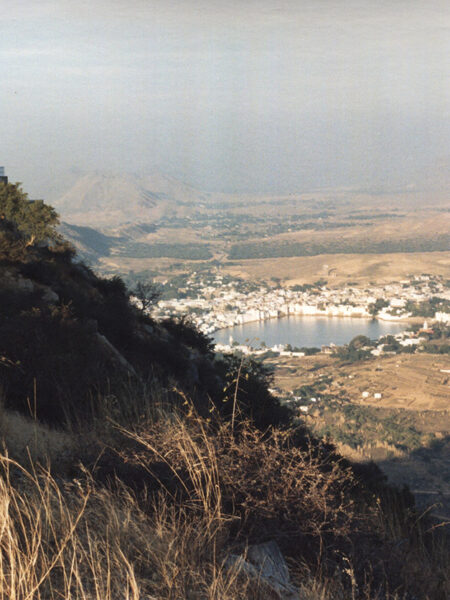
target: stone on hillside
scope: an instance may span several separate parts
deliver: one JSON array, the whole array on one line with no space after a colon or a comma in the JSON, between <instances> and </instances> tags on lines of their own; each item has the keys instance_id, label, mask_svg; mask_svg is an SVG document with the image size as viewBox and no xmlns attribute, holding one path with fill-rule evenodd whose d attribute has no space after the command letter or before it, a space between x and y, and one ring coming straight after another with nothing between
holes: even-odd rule
<instances>
[{"instance_id":1,"label":"stone on hillside","mask_svg":"<svg viewBox=\"0 0 450 600\"><path fill-rule=\"evenodd\" d=\"M244 576L257 585L260 592L260 600L301 600L298 590L290 583L289 572L286 562L276 542L271 541L262 544L254 545L249 547L247 553L246 558L240 555L229 555L226 560L225 566L235 571L238 576Z\"/></svg>"},{"instance_id":2,"label":"stone on hillside","mask_svg":"<svg viewBox=\"0 0 450 600\"><path fill-rule=\"evenodd\" d=\"M127 371L136 378L137 374L134 368L118 350L111 343L107 338L99 333L96 333L96 338L97 340L109 356L119 364Z\"/></svg>"},{"instance_id":3,"label":"stone on hillside","mask_svg":"<svg viewBox=\"0 0 450 600\"><path fill-rule=\"evenodd\" d=\"M43 289L42 300L48 304L57 304L59 301L59 297L57 293L49 287L47 286L43 286Z\"/></svg>"}]
</instances>

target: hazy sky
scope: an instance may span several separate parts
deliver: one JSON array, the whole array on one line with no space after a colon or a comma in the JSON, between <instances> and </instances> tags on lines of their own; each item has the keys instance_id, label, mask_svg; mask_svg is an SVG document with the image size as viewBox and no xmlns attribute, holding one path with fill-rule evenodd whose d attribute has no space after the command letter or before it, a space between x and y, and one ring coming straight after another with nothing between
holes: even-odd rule
<instances>
[{"instance_id":1,"label":"hazy sky","mask_svg":"<svg viewBox=\"0 0 450 600\"><path fill-rule=\"evenodd\" d=\"M447 0L140 0L14 0L0 0L2 11L0 23L1 109L0 136L0 160L13 180L22 180L28 191L45 197L45 179L60 176L66 169L149 172L158 169L209 190L294 191L333 186L411 186L444 178L449 156L450 56L450 6Z\"/></svg>"}]
</instances>

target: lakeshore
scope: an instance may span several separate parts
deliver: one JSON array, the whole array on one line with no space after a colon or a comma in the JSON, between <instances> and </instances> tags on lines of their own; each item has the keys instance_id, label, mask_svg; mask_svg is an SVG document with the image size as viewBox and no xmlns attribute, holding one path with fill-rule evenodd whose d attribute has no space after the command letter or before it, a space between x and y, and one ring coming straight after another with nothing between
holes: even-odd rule
<instances>
[{"instance_id":1,"label":"lakeshore","mask_svg":"<svg viewBox=\"0 0 450 600\"><path fill-rule=\"evenodd\" d=\"M353 314L349 315L332 313L318 311L316 312L292 312L285 314L281 312L277 315L265 314L253 320L246 320L242 323L237 323L232 325L226 324L217 327L212 333L232 329L240 325L245 325L249 324L260 323L293 317L305 317L331 319L342 319L347 320L351 319L369 321L381 321L390 323L401 324L405 326L419 324L423 323L423 318L410 316L397 316L393 317L385 314L374 316L363 314Z\"/></svg>"},{"instance_id":2,"label":"lakeshore","mask_svg":"<svg viewBox=\"0 0 450 600\"><path fill-rule=\"evenodd\" d=\"M293 347L317 347L346 344L357 335L364 335L372 339L377 339L382 336L396 334L405 328L405 323L383 321L371 318L336 317L320 315L292 315L256 321L218 330L212 335L217 344L229 344L229 342L243 344L248 340L248 344L259 346L264 345L270 348L289 345Z\"/></svg>"}]
</instances>

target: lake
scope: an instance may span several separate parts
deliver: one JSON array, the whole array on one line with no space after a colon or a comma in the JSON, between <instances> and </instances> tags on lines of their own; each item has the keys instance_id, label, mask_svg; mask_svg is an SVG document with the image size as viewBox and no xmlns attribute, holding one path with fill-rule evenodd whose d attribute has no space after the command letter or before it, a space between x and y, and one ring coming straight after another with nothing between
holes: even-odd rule
<instances>
[{"instance_id":1,"label":"lake","mask_svg":"<svg viewBox=\"0 0 450 600\"><path fill-rule=\"evenodd\" d=\"M319 347L333 343L337 345L342 345L347 343L356 336L361 334L373 339L389 334L394 334L407 328L407 323L392 322L366 319L362 318L310 316L290 316L244 324L216 331L213 335L215 342L226 344L230 343L230 335L237 343L247 343L256 347L263 341L269 346L280 344L290 344L294 347Z\"/></svg>"}]
</instances>

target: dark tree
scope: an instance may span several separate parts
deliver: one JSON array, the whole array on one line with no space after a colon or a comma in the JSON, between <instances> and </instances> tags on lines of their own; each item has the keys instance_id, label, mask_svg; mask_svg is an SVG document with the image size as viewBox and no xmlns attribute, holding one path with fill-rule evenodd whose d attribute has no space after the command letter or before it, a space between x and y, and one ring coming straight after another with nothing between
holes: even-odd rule
<instances>
[{"instance_id":1,"label":"dark tree","mask_svg":"<svg viewBox=\"0 0 450 600\"><path fill-rule=\"evenodd\" d=\"M145 283L139 281L136 286L132 291L132 295L136 297L139 301L141 306L142 311L145 312L158 301L161 296L161 291L158 285L153 282L149 282Z\"/></svg>"},{"instance_id":2,"label":"dark tree","mask_svg":"<svg viewBox=\"0 0 450 600\"><path fill-rule=\"evenodd\" d=\"M373 316L375 317L380 311L380 310L389 306L389 302L386 300L382 298L378 298L375 302L370 304L368 308L368 312Z\"/></svg>"}]
</instances>

